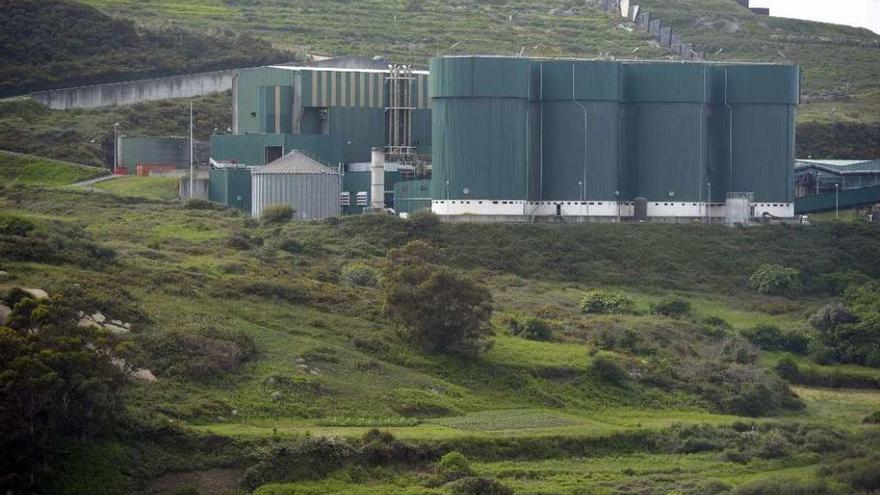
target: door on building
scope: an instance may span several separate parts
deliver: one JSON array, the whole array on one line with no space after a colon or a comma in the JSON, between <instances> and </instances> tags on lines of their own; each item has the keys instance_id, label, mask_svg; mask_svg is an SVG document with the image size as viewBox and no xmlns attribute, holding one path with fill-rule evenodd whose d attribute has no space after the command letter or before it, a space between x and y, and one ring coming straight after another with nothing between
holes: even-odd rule
<instances>
[{"instance_id":1,"label":"door on building","mask_svg":"<svg viewBox=\"0 0 880 495\"><path fill-rule=\"evenodd\" d=\"M265 146L265 165L280 158L283 156L283 146Z\"/></svg>"}]
</instances>

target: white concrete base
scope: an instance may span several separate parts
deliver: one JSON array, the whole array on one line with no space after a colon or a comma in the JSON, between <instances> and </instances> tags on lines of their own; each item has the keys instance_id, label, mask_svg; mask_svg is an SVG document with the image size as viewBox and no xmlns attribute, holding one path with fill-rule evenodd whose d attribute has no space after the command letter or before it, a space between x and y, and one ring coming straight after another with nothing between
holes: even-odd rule
<instances>
[{"instance_id":1,"label":"white concrete base","mask_svg":"<svg viewBox=\"0 0 880 495\"><path fill-rule=\"evenodd\" d=\"M523 218L550 217L576 218L583 217L612 220L619 219L631 219L634 214L634 203L630 201L622 202L603 200L567 201L475 200L432 200L432 210L436 215L450 217L467 216L490 217L498 221L518 221ZM713 219L717 221L726 217L726 203L651 201L647 203L648 219ZM753 219L759 220L766 214L775 217L786 219L794 217L794 203L755 203L751 205Z\"/></svg>"}]
</instances>

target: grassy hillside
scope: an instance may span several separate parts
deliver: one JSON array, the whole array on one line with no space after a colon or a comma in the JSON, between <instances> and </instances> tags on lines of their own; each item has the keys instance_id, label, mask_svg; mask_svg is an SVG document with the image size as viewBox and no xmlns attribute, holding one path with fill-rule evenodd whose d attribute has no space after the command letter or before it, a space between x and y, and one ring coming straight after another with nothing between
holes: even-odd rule
<instances>
[{"instance_id":1,"label":"grassy hillside","mask_svg":"<svg viewBox=\"0 0 880 495\"><path fill-rule=\"evenodd\" d=\"M138 27L130 20L111 17L91 7L65 0L1 0L0 5L0 54L0 96L23 94L31 91L47 89L247 66L291 60L292 55L272 48L268 43L241 32L219 31L195 33L165 24L155 28Z\"/></svg>"},{"instance_id":2,"label":"grassy hillside","mask_svg":"<svg viewBox=\"0 0 880 495\"><path fill-rule=\"evenodd\" d=\"M680 225L450 225L372 216L313 223L261 224L210 206L71 191L8 186L0 190L0 216L21 218L36 225L30 234L0 234L0 269L9 273L0 288L38 287L76 302L80 310L133 324L124 338L142 352L136 362L156 375L156 382L131 381L124 390L129 416L124 425L83 444L73 440L41 486L41 493L123 493L173 493L190 486L202 493L239 493L237 482L243 475L260 494L339 493L483 493L450 485L436 459L454 449L469 457L473 475L492 478L520 493L776 493L770 480L828 486L804 493L827 493L852 486L851 473L871 472L879 431L861 420L880 407L880 389L819 389L805 383L792 390L770 370L783 356L754 348L744 337L757 324L771 324L795 335L814 335L806 319L848 285L880 277L875 258L880 232L867 226L826 223L809 227L775 226L745 229ZM420 238L439 248L439 262L454 272L480 280L493 294L494 347L477 357L423 354L404 344L381 309L381 288L355 285L346 270L361 263L379 270L388 250ZM791 298L754 295L748 286L748 275L763 262L800 268L804 292ZM633 298L634 308L624 315L591 315L580 312L580 299L588 288L622 289ZM510 321L543 318L553 330L548 340L529 340L515 334ZM691 313L676 318L651 313L664 298L675 295L691 303ZM854 365L817 365L817 370L861 377L880 375L877 369ZM760 409L749 413L749 383L770 387L757 399ZM67 238L64 250L42 249L60 241ZM307 475L296 474L301 463L314 467ZM804 370L813 365L807 356L797 357ZM398 440L369 433L378 427Z\"/></svg>"},{"instance_id":3,"label":"grassy hillside","mask_svg":"<svg viewBox=\"0 0 880 495\"><path fill-rule=\"evenodd\" d=\"M0 149L22 153L26 153L102 167L113 164L113 124L121 121L120 133L124 135L171 136L189 135L189 102L194 101L194 133L196 141L206 142L216 128L222 133L231 123L231 96L228 92L190 99L167 100L124 106L103 107L98 109L51 110L32 100L24 99L0 102Z\"/></svg>"},{"instance_id":4,"label":"grassy hillside","mask_svg":"<svg viewBox=\"0 0 880 495\"><path fill-rule=\"evenodd\" d=\"M41 186L48 186L65 185L94 178L106 173L105 169L58 161L27 155L19 155L0 151L0 176L5 184L23 184Z\"/></svg>"}]
</instances>

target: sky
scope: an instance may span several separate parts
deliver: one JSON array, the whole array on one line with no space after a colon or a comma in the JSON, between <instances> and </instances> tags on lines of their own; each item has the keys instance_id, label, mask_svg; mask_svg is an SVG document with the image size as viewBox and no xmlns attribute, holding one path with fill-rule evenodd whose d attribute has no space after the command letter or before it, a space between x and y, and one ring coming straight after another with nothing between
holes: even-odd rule
<instances>
[{"instance_id":1,"label":"sky","mask_svg":"<svg viewBox=\"0 0 880 495\"><path fill-rule=\"evenodd\" d=\"M836 0L832 1L824 0L751 0L751 7L770 7L772 16L793 18L826 22L867 28L880 35L880 0Z\"/></svg>"}]
</instances>

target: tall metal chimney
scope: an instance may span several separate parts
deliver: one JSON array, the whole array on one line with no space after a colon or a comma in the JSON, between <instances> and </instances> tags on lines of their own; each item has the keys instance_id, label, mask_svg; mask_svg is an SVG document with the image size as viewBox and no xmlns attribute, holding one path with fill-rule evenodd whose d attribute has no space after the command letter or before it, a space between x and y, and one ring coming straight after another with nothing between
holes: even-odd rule
<instances>
[{"instance_id":1,"label":"tall metal chimney","mask_svg":"<svg viewBox=\"0 0 880 495\"><path fill-rule=\"evenodd\" d=\"M384 202L385 188L384 174L385 170L385 153L384 148L372 148L371 171L371 209L374 211L380 211L384 210L385 206Z\"/></svg>"}]
</instances>

